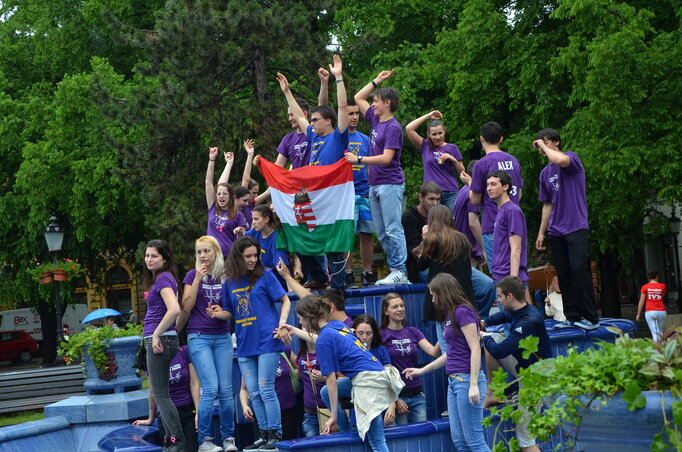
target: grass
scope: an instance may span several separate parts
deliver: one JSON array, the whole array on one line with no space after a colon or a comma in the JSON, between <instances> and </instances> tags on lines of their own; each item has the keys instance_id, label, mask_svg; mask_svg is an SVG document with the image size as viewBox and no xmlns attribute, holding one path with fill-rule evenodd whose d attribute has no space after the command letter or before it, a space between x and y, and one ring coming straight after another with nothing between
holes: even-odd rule
<instances>
[{"instance_id":1,"label":"grass","mask_svg":"<svg viewBox=\"0 0 682 452\"><path fill-rule=\"evenodd\" d=\"M32 421L39 420L44 418L44 412L41 410L37 411L30 411L19 413L2 416L0 416L0 426L6 426L18 424Z\"/></svg>"}]
</instances>

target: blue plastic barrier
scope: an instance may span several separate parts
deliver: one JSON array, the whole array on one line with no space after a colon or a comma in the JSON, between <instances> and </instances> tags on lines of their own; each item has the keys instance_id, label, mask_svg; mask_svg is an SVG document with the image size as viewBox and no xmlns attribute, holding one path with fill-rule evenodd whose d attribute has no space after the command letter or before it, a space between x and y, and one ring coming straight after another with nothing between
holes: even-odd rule
<instances>
[{"instance_id":1,"label":"blue plastic barrier","mask_svg":"<svg viewBox=\"0 0 682 452\"><path fill-rule=\"evenodd\" d=\"M153 426L139 426L131 425L113 431L102 437L98 443L98 447L101 451L112 452L156 452L161 450L160 441L157 428Z\"/></svg>"},{"instance_id":2,"label":"blue plastic barrier","mask_svg":"<svg viewBox=\"0 0 682 452\"><path fill-rule=\"evenodd\" d=\"M569 348L573 347L577 348L578 352L582 352L591 346L591 342L583 329L571 326L564 328L548 330L550 341L550 345L552 352L552 357L556 357L562 355L567 357Z\"/></svg>"}]
</instances>

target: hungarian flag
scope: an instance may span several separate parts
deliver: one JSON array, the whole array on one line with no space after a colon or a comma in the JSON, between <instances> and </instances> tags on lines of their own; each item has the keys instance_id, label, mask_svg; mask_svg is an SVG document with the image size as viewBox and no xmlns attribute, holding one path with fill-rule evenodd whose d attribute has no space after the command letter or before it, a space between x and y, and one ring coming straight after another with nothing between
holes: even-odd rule
<instances>
[{"instance_id":1,"label":"hungarian flag","mask_svg":"<svg viewBox=\"0 0 682 452\"><path fill-rule=\"evenodd\" d=\"M322 255L328 252L346 252L352 250L354 238L354 210L355 194L352 171L352 165L343 159L331 165L305 166L289 171L259 157L259 167L269 187L275 210L282 224L282 229L277 231L277 249L284 249L304 255Z\"/></svg>"}]
</instances>

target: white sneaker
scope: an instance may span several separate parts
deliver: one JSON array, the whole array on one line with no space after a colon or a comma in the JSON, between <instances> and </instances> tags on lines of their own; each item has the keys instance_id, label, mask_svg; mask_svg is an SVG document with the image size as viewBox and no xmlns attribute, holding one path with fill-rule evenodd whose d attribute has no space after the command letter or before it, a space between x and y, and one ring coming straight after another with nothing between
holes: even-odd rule
<instances>
[{"instance_id":1,"label":"white sneaker","mask_svg":"<svg viewBox=\"0 0 682 452\"><path fill-rule=\"evenodd\" d=\"M390 274L384 278L377 281L374 285L394 285L407 284L408 280L406 274L399 270L392 270Z\"/></svg>"},{"instance_id":2,"label":"white sneaker","mask_svg":"<svg viewBox=\"0 0 682 452\"><path fill-rule=\"evenodd\" d=\"M236 446L234 437L229 437L223 440L223 452L237 452L238 450L237 446Z\"/></svg>"},{"instance_id":3,"label":"white sneaker","mask_svg":"<svg viewBox=\"0 0 682 452\"><path fill-rule=\"evenodd\" d=\"M222 448L214 443L212 437L205 437L205 439L203 443L199 446L198 451L201 452L222 452Z\"/></svg>"}]
</instances>

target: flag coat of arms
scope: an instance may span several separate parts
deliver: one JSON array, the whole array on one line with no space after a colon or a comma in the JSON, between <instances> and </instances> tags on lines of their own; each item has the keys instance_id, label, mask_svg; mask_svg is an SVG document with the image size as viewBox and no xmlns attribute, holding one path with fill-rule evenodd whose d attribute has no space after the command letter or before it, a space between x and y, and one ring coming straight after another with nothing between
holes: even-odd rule
<instances>
[{"instance_id":1,"label":"flag coat of arms","mask_svg":"<svg viewBox=\"0 0 682 452\"><path fill-rule=\"evenodd\" d=\"M352 250L354 238L354 212L355 192L351 165L344 158L331 165L306 166L289 171L260 157L259 167L269 187L275 210L282 224L282 229L277 231L277 249L284 249L304 255L321 255L331 252L346 252Z\"/></svg>"}]
</instances>

